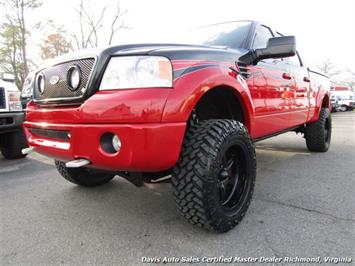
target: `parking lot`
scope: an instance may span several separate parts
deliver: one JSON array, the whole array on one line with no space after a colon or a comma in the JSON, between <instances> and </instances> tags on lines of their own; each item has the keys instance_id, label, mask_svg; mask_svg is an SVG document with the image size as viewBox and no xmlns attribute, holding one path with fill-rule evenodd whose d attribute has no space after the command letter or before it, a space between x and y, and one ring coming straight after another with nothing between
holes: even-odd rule
<instances>
[{"instance_id":1,"label":"parking lot","mask_svg":"<svg viewBox=\"0 0 355 266\"><path fill-rule=\"evenodd\" d=\"M171 257L238 256L247 257L274 256L278 257L289 256L309 257L326 256L355 258L355 111L353 112L337 113L333 114L333 134L331 148L327 153L310 153L306 148L305 142L301 135L289 133L257 143L258 176L253 200L246 216L239 226L225 234L212 233L192 226L182 219L175 208L170 185L166 183L142 188L137 188L118 176L109 184L94 188L86 188L78 187L61 178L55 169L52 160L35 153L24 159L9 161L0 158L0 198L1 214L0 261L1 265L18 264L38 265L43 264L119 264L132 265L141 263L143 257Z\"/></svg>"}]
</instances>

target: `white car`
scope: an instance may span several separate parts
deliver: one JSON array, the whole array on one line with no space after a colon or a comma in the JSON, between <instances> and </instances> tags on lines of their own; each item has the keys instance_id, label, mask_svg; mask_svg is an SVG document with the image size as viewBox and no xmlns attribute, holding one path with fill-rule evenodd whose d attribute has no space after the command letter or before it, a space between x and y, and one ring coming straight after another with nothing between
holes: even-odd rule
<instances>
[{"instance_id":1,"label":"white car","mask_svg":"<svg viewBox=\"0 0 355 266\"><path fill-rule=\"evenodd\" d=\"M343 112L346 111L350 111L354 109L355 107L355 99L340 99L339 101L338 99L339 109L339 110Z\"/></svg>"},{"instance_id":2,"label":"white car","mask_svg":"<svg viewBox=\"0 0 355 266\"><path fill-rule=\"evenodd\" d=\"M336 101L337 105L337 111L343 111L341 112L353 110L355 107L355 93L351 91L342 91L337 93L333 92L331 96L331 101Z\"/></svg>"}]
</instances>

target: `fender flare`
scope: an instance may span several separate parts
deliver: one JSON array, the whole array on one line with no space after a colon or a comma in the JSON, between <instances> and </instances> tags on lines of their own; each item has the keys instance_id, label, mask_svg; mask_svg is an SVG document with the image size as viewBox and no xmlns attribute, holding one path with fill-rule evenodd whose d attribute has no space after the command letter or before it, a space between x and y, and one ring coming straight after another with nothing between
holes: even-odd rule
<instances>
[{"instance_id":1,"label":"fender flare","mask_svg":"<svg viewBox=\"0 0 355 266\"><path fill-rule=\"evenodd\" d=\"M309 122L313 122L318 120L319 118L320 112L322 107L325 107L329 109L330 111L330 96L328 91L327 91L323 93L319 92L316 101L315 111L313 116ZM326 106L323 106L323 103L325 98L327 98L327 101Z\"/></svg>"},{"instance_id":2,"label":"fender flare","mask_svg":"<svg viewBox=\"0 0 355 266\"><path fill-rule=\"evenodd\" d=\"M165 105L162 117L162 122L187 122L193 110L200 100L208 91L222 87L229 89L233 92L241 106L243 113L245 124L249 131L253 126L254 106L251 97L250 92L245 80L239 75L232 75L231 70L222 66L216 66L212 67L206 68L181 76L174 81L174 88L169 94Z\"/></svg>"}]
</instances>

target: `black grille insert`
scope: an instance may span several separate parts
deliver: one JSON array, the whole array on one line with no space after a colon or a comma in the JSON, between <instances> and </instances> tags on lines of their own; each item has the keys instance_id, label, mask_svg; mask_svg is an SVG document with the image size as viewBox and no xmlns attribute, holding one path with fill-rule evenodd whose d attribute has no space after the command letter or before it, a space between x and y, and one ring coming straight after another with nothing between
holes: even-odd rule
<instances>
[{"instance_id":1,"label":"black grille insert","mask_svg":"<svg viewBox=\"0 0 355 266\"><path fill-rule=\"evenodd\" d=\"M89 81L90 75L92 71L94 66L95 60L94 58L88 58L84 59L80 59L62 63L46 68L39 72L36 77L35 83L34 98L35 100L44 102L47 101L62 100L74 98L79 98L83 95L86 90ZM69 88L68 79L68 70L74 66L80 67L81 72L81 82L79 87L74 91ZM44 89L43 93L39 91L38 77L43 74L44 80Z\"/></svg>"},{"instance_id":2,"label":"black grille insert","mask_svg":"<svg viewBox=\"0 0 355 266\"><path fill-rule=\"evenodd\" d=\"M30 131L34 134L42 137L53 138L51 139L69 140L70 138L70 132L68 131L50 130L48 129L34 128L30 128Z\"/></svg>"}]
</instances>

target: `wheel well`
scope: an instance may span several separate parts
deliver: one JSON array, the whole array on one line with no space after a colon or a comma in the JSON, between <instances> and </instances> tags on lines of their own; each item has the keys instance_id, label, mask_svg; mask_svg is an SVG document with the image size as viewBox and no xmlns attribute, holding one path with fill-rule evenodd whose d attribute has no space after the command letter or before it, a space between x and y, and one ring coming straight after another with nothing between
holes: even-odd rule
<instances>
[{"instance_id":1,"label":"wheel well","mask_svg":"<svg viewBox=\"0 0 355 266\"><path fill-rule=\"evenodd\" d=\"M200 120L215 119L233 119L244 123L245 121L242 108L240 101L236 95L231 88L227 87L219 87L212 89L205 93L196 105L194 110L197 116Z\"/></svg>"},{"instance_id":2,"label":"wheel well","mask_svg":"<svg viewBox=\"0 0 355 266\"><path fill-rule=\"evenodd\" d=\"M325 95L322 102L322 107L325 108L329 108L330 107L329 96L327 95Z\"/></svg>"}]
</instances>

